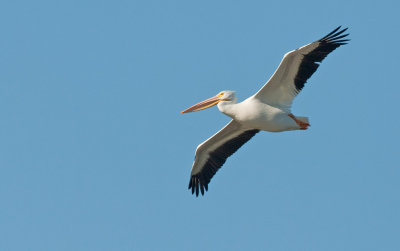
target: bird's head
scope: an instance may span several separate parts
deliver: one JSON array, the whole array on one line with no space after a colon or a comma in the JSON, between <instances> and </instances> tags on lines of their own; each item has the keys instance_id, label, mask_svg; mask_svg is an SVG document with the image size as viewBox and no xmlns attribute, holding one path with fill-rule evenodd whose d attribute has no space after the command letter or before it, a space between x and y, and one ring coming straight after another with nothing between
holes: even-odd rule
<instances>
[{"instance_id":1,"label":"bird's head","mask_svg":"<svg viewBox=\"0 0 400 251\"><path fill-rule=\"evenodd\" d=\"M185 113L193 112L205 109L213 106L216 105L221 102L226 101L236 102L236 98L235 93L234 91L221 91L215 96L211 98L205 100L181 112L182 114Z\"/></svg>"}]
</instances>

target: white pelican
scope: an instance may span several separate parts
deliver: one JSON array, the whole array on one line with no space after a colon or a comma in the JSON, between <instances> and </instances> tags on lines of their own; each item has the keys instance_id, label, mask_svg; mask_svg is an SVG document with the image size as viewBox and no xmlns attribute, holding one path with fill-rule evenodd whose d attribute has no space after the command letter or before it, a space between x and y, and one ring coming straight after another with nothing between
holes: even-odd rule
<instances>
[{"instance_id":1,"label":"white pelican","mask_svg":"<svg viewBox=\"0 0 400 251\"><path fill-rule=\"evenodd\" d=\"M340 26L319 40L285 54L277 70L262 88L254 95L240 103L236 103L235 91L224 91L181 112L185 113L197 111L217 105L220 112L225 114L232 118L228 124L213 136L202 143L197 147L188 188L198 196L200 191L202 195L207 191L210 180L229 157L261 130L265 131L276 132L291 130L305 130L310 126L308 118L295 116L291 112L291 105L293 100L303 87L306 82L317 69L319 64L327 55L338 47L345 44L350 39L343 39L349 34L343 34L348 28L342 29Z\"/></svg>"}]
</instances>

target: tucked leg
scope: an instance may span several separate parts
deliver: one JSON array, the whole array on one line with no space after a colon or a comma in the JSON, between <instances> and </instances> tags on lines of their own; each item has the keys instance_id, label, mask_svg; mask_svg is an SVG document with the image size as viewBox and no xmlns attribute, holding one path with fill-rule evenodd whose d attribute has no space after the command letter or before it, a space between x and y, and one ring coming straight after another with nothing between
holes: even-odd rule
<instances>
[{"instance_id":1,"label":"tucked leg","mask_svg":"<svg viewBox=\"0 0 400 251\"><path fill-rule=\"evenodd\" d=\"M290 113L290 114L287 115L291 118L299 125L300 129L300 130L304 130L308 129L308 128L310 125L311 124L301 121L294 116L294 115Z\"/></svg>"}]
</instances>

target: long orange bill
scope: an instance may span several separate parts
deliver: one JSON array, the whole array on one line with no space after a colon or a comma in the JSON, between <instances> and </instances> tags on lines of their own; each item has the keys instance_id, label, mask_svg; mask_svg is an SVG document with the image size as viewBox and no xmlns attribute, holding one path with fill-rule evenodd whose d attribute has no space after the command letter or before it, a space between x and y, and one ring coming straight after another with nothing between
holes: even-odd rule
<instances>
[{"instance_id":1,"label":"long orange bill","mask_svg":"<svg viewBox=\"0 0 400 251\"><path fill-rule=\"evenodd\" d=\"M205 109L213 106L217 104L221 101L223 101L217 96L210 98L199 103L181 112L182 114L185 113L193 112Z\"/></svg>"}]
</instances>

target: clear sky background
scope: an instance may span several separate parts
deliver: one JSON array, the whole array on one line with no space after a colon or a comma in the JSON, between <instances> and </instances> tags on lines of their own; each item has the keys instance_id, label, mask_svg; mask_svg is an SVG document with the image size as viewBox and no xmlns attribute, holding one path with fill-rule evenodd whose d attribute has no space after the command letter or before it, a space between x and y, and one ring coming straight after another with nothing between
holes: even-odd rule
<instances>
[{"instance_id":1,"label":"clear sky background","mask_svg":"<svg viewBox=\"0 0 400 251\"><path fill-rule=\"evenodd\" d=\"M0 250L55 250L59 251L146 250L400 250L399 92L400 22L398 1L195 1L191 0L169 1L5 1L0 6ZM196 146L224 126L230 119L215 108L181 116L180 111L223 90L236 90L238 99L242 100L255 93L273 73L285 53L322 37L339 25L349 27L351 42L330 54L294 102L293 113L299 116L309 116L312 125L309 130L278 133L261 132L231 157L213 179L205 196L196 198L186 189Z\"/></svg>"}]
</instances>

